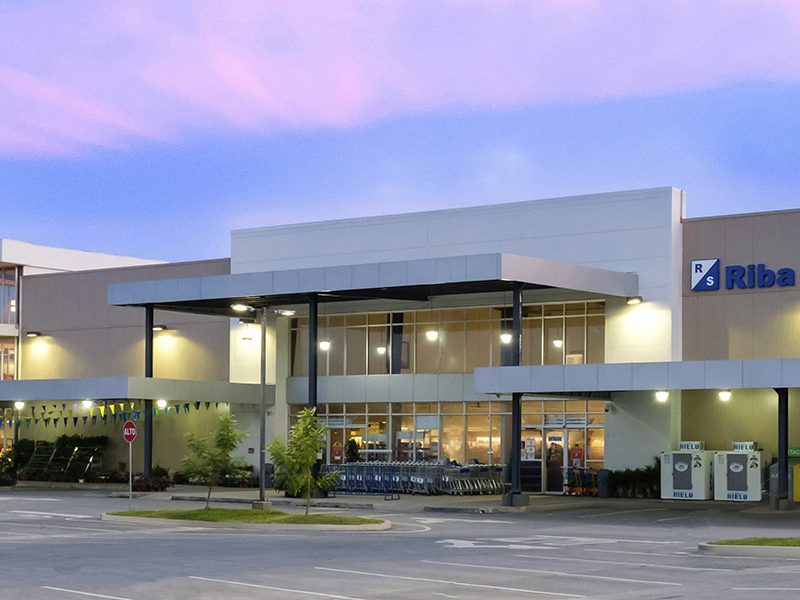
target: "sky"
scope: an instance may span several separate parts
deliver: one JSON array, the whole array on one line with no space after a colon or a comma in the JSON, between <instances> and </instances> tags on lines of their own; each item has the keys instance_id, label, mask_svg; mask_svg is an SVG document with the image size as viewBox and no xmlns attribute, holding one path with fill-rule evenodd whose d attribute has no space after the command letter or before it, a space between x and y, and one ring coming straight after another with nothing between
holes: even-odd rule
<instances>
[{"instance_id":1,"label":"sky","mask_svg":"<svg viewBox=\"0 0 800 600\"><path fill-rule=\"evenodd\" d=\"M182 1L0 0L0 238L172 261L229 256L231 229L467 206L670 185L686 190L688 217L800 207L800 0L390 0Z\"/></svg>"}]
</instances>

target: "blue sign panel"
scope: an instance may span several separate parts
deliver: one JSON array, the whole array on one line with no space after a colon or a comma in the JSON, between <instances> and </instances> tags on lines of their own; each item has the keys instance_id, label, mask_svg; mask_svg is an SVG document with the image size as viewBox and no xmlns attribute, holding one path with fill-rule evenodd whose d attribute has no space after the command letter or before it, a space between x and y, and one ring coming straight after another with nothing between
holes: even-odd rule
<instances>
[{"instance_id":1,"label":"blue sign panel","mask_svg":"<svg viewBox=\"0 0 800 600\"><path fill-rule=\"evenodd\" d=\"M695 260L691 262L691 291L707 291L718 290L720 285L720 259L702 259L700 260Z\"/></svg>"}]
</instances>

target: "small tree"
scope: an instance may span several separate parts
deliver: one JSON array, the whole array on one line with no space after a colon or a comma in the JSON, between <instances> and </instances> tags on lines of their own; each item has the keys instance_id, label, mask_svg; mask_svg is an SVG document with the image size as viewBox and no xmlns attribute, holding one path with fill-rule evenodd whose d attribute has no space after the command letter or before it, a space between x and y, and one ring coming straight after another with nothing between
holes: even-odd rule
<instances>
[{"instance_id":1,"label":"small tree","mask_svg":"<svg viewBox=\"0 0 800 600\"><path fill-rule=\"evenodd\" d=\"M208 490L205 509L209 508L212 487L219 484L227 477L241 478L249 471L244 459L231 457L231 453L246 436L245 432L235 429L236 421L231 415L221 415L217 429L208 439L193 433L187 434L187 441L192 454L183 459L183 468L189 479L208 486Z\"/></svg>"},{"instance_id":2,"label":"small tree","mask_svg":"<svg viewBox=\"0 0 800 600\"><path fill-rule=\"evenodd\" d=\"M327 491L336 485L338 473L334 472L323 474L316 472L317 456L324 444L326 428L317 421L315 408L305 408L298 415L297 422L290 430L288 444L277 438L273 439L267 447L275 466L275 487L297 497L304 497L306 501L305 514L309 514L310 499L317 490Z\"/></svg>"}]
</instances>

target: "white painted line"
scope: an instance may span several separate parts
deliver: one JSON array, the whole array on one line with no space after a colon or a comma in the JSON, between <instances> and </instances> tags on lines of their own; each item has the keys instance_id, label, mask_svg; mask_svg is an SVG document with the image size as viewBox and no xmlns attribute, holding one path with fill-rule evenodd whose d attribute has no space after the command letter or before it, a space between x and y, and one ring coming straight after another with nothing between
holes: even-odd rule
<instances>
[{"instance_id":1,"label":"white painted line","mask_svg":"<svg viewBox=\"0 0 800 600\"><path fill-rule=\"evenodd\" d=\"M458 598L458 596L451 595L438 592L432 592L432 595L445 597L448 598Z\"/></svg>"},{"instance_id":2,"label":"white painted line","mask_svg":"<svg viewBox=\"0 0 800 600\"><path fill-rule=\"evenodd\" d=\"M729 572L736 569L714 568L689 567L661 564L639 563L601 560L559 557L532 555L527 555L515 554L514 556L525 558L531 558L545 560L566 560L572 562L580 562L599 563L623 565L639 567L646 567L681 570L696 571L716 571Z\"/></svg>"},{"instance_id":3,"label":"white painted line","mask_svg":"<svg viewBox=\"0 0 800 600\"><path fill-rule=\"evenodd\" d=\"M683 520L692 518L691 514L688 516L674 517L659 519L656 520L656 522L666 522L670 521Z\"/></svg>"},{"instance_id":4,"label":"white painted line","mask_svg":"<svg viewBox=\"0 0 800 600\"><path fill-rule=\"evenodd\" d=\"M680 583L625 578L621 578L608 576L593 575L532 569L495 566L439 561L422 560L421 562L431 564L436 564L448 566L460 566L472 568L478 568L507 571L553 575L574 578L596 579L632 583L641 584L641 583L657 585L676 586L684 585Z\"/></svg>"},{"instance_id":5,"label":"white painted line","mask_svg":"<svg viewBox=\"0 0 800 600\"><path fill-rule=\"evenodd\" d=\"M48 586L40 586L44 589L63 592L105 599L110 600L130 600L132 599L108 595L87 592L76 590L67 589Z\"/></svg>"},{"instance_id":6,"label":"white painted line","mask_svg":"<svg viewBox=\"0 0 800 600\"><path fill-rule=\"evenodd\" d=\"M395 575L341 569L337 569L324 567L314 567L315 569L326 571L383 578L444 584L466 587L495 590L509 592L524 593L563 597L576 598L586 598L586 596L572 594L526 589L514 588L471 583L448 580ZM420 561L423 562L433 562L431 561ZM449 563L439 563L442 564L451 564Z\"/></svg>"},{"instance_id":7,"label":"white painted line","mask_svg":"<svg viewBox=\"0 0 800 600\"><path fill-rule=\"evenodd\" d=\"M612 516L626 514L643 513L647 512L662 511L666 511L666 508L653 508L651 509L642 509L623 511L619 511L607 513L580 515L576 516L576 518L592 518L608 516Z\"/></svg>"},{"instance_id":8,"label":"white painted line","mask_svg":"<svg viewBox=\"0 0 800 600\"><path fill-rule=\"evenodd\" d=\"M499 524L512 524L513 521L502 520L482 519L479 518L475 519L451 518L432 517L420 518L414 517L413 520L426 524L438 524L450 522L460 522L476 524L476 523Z\"/></svg>"},{"instance_id":9,"label":"white painted line","mask_svg":"<svg viewBox=\"0 0 800 600\"><path fill-rule=\"evenodd\" d=\"M742 591L800 591L800 588L789 588L767 587L732 587L731 590Z\"/></svg>"},{"instance_id":10,"label":"white painted line","mask_svg":"<svg viewBox=\"0 0 800 600\"><path fill-rule=\"evenodd\" d=\"M493 541L497 541L517 543L528 543L532 541L540 542L542 537L555 540L564 540L573 545L592 543L641 543L651 545L678 544L685 543L681 541L638 540L617 538L598 538L578 537L537 534L532 536L522 537L484 538L478 538Z\"/></svg>"},{"instance_id":11,"label":"white painted line","mask_svg":"<svg viewBox=\"0 0 800 600\"><path fill-rule=\"evenodd\" d=\"M339 600L365 600L361 598L342 596L329 593L320 593L311 591L285 588L234 581L196 576L188 576L189 579L233 585L261 589L308 595L334 599Z\"/></svg>"},{"instance_id":12,"label":"white painted line","mask_svg":"<svg viewBox=\"0 0 800 600\"><path fill-rule=\"evenodd\" d=\"M85 515L69 514L61 513L43 512L37 511L15 510L10 511L10 513L25 514L30 515L49 516L64 517L82 519L95 519L98 517L95 515Z\"/></svg>"},{"instance_id":13,"label":"white painted line","mask_svg":"<svg viewBox=\"0 0 800 600\"><path fill-rule=\"evenodd\" d=\"M690 556L688 553L678 552L670 554L668 553L655 553L647 552L625 551L602 549L588 549L585 551L589 552L610 553L616 554L633 555L659 556L664 557L673 557ZM712 557L705 555L698 555L697 556ZM694 558L696 556L690 555Z\"/></svg>"},{"instance_id":14,"label":"white painted line","mask_svg":"<svg viewBox=\"0 0 800 600\"><path fill-rule=\"evenodd\" d=\"M10 496L0 496L0 501L9 500L35 501L56 502L61 502L63 499L51 498L32 497Z\"/></svg>"}]
</instances>

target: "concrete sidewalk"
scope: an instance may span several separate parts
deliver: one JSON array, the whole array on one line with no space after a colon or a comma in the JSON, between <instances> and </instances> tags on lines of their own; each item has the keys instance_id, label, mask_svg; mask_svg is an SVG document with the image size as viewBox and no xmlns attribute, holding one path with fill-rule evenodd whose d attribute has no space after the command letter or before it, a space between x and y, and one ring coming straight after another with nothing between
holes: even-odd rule
<instances>
[{"instance_id":1,"label":"concrete sidewalk","mask_svg":"<svg viewBox=\"0 0 800 600\"><path fill-rule=\"evenodd\" d=\"M450 496L400 495L399 499L389 500L380 495L346 495L338 494L334 497L312 500L312 506L398 513L447 512L474 514L529 512L543 513L568 510L583 510L595 508L624 511L658 507L666 507L671 509L776 512L771 510L766 502L756 504L706 501L683 501L630 498L602 498L583 496L543 495L530 495L530 505L522 507L503 507L500 495L460 496ZM211 502L250 503L258 498L258 489L213 488ZM176 486L158 495L177 501L205 501L207 489L196 486ZM300 499L288 498L270 489L265 496L275 507L301 505L305 502Z\"/></svg>"}]
</instances>

